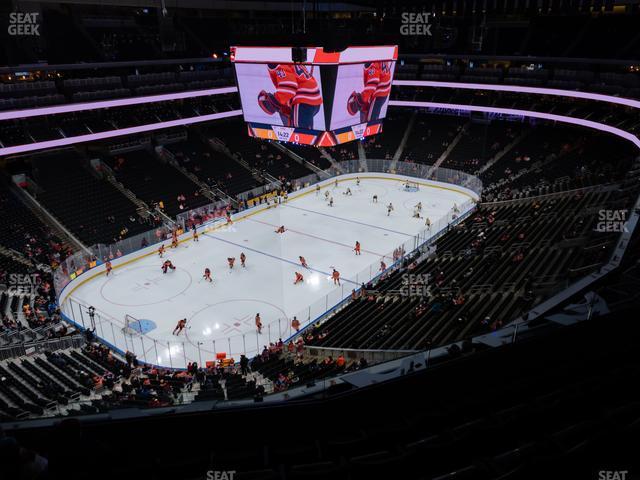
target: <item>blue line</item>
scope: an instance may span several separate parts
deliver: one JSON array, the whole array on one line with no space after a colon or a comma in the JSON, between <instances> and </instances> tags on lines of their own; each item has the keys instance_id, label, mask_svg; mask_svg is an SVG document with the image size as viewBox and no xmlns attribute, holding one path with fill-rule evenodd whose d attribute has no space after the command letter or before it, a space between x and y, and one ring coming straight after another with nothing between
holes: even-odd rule
<instances>
[{"instance_id":1,"label":"blue line","mask_svg":"<svg viewBox=\"0 0 640 480\"><path fill-rule=\"evenodd\" d=\"M346 219L328 214L293 206L288 204L282 204L282 206L312 213L319 215L321 215L339 220L350 223L353 223L381 230L403 235L409 237L413 237L414 235L377 226L353 220Z\"/></svg>"},{"instance_id":2,"label":"blue line","mask_svg":"<svg viewBox=\"0 0 640 480\"><path fill-rule=\"evenodd\" d=\"M217 237L212 235L208 233L202 234L210 238L224 242L241 248L242 249L247 250L270 257L277 260L299 267L304 268L300 264L265 252L242 245L238 244L234 242ZM314 269L309 267L308 270L309 270L328 276L332 275L329 273ZM351 283L358 286L358 283L343 277L340 277L340 280Z\"/></svg>"}]
</instances>

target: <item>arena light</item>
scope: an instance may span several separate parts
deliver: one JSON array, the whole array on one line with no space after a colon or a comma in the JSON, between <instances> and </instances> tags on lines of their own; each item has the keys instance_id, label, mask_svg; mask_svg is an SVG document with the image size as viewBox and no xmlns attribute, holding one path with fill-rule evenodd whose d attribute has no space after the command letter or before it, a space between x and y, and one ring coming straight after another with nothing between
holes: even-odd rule
<instances>
[{"instance_id":1,"label":"arena light","mask_svg":"<svg viewBox=\"0 0 640 480\"><path fill-rule=\"evenodd\" d=\"M434 102L408 101L391 100L389 106L406 107L444 109L490 113L509 115L519 115L527 117L572 124L605 132L621 137L631 142L640 149L640 139L631 133L615 127L601 123L583 119L547 113L517 109L494 107Z\"/></svg>"},{"instance_id":2,"label":"arena light","mask_svg":"<svg viewBox=\"0 0 640 480\"><path fill-rule=\"evenodd\" d=\"M558 96L583 99L597 101L622 105L638 109L640 109L640 101L626 98L588 92L538 87L533 87L510 85L485 84L431 81L407 80L393 80L393 86L405 86L428 87L497 91L520 93L528 93L540 95L545 95Z\"/></svg>"},{"instance_id":3,"label":"arena light","mask_svg":"<svg viewBox=\"0 0 640 480\"><path fill-rule=\"evenodd\" d=\"M142 133L160 129L182 126L241 115L241 110L230 111L170 121L142 125L120 129L53 140L9 147L0 148L0 156L9 155L50 148L57 148L74 144L99 140L120 136Z\"/></svg>"},{"instance_id":4,"label":"arena light","mask_svg":"<svg viewBox=\"0 0 640 480\"><path fill-rule=\"evenodd\" d=\"M52 115L99 109L120 107L150 103L154 103L207 96L211 96L237 92L237 87L234 86L184 92L178 92L166 94L137 97L82 103L77 103L46 107L0 112L0 120L9 120Z\"/></svg>"}]
</instances>

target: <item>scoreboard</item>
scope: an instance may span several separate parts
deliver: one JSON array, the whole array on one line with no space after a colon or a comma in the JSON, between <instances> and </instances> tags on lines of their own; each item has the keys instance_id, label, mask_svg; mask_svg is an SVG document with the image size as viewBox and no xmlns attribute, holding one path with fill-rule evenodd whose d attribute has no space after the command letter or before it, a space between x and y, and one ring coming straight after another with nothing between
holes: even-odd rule
<instances>
[{"instance_id":1,"label":"scoreboard","mask_svg":"<svg viewBox=\"0 0 640 480\"><path fill-rule=\"evenodd\" d=\"M326 52L319 47L231 47L231 60L234 64L243 113L249 135L259 138L319 146L331 146L367 137L382 132L382 122L386 115L398 51L397 46L371 46L367 47L350 47L340 52Z\"/></svg>"}]
</instances>

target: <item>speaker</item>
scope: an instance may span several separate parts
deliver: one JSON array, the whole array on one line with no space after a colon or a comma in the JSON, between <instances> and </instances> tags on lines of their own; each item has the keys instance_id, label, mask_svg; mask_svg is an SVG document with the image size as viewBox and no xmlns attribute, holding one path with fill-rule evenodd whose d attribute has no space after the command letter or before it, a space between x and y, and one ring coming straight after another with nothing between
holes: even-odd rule
<instances>
[{"instance_id":1,"label":"speaker","mask_svg":"<svg viewBox=\"0 0 640 480\"><path fill-rule=\"evenodd\" d=\"M307 48L305 47L292 47L292 61L295 63L303 63L307 61Z\"/></svg>"}]
</instances>

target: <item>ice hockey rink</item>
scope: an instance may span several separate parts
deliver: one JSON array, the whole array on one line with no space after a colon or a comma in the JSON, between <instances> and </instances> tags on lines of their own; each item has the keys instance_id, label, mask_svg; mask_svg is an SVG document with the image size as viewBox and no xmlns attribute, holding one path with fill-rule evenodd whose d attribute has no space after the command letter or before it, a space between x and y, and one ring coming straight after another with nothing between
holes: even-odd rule
<instances>
[{"instance_id":1,"label":"ice hockey rink","mask_svg":"<svg viewBox=\"0 0 640 480\"><path fill-rule=\"evenodd\" d=\"M389 267L393 264L392 251L404 244L414 249L415 235L425 231L425 216L436 226L451 222L453 205L469 210L473 199L472 193L461 187L416 179L420 188L407 190L401 177L362 176L358 187L355 178L340 178L337 188L332 180L324 182L319 194L313 186L291 196L286 203L271 208L257 207L229 226L219 225L201 229L198 243L186 234L177 249L167 248L164 259L170 259L177 269L163 274L161 269L162 260L154 253L130 261L114 262L114 270L108 277L101 273L72 287L63 300L63 310L76 318L81 307L94 306L98 315L96 334L121 350L133 350L140 360L165 366L182 367L193 360L202 363L213 360L221 353L238 360L242 353L252 357L269 343L287 339L293 332L290 321L295 315L304 327L350 295L352 290L379 274L381 260ZM126 315L137 319L143 327L143 334L125 335L120 332ZM187 318L187 328L178 336L171 334L181 318ZM336 287L330 276L333 268L340 272L342 286ZM414 206L422 202L422 218L413 218ZM256 333L255 316L259 313L262 320L262 334ZM213 283L203 280L204 268L212 270ZM305 282L294 285L295 271L303 274ZM299 255L306 258L309 268L305 269L299 263ZM236 257L234 269L228 267L227 257ZM335 202L332 208L325 199L326 190ZM244 269L240 264L240 255L243 251L247 258ZM361 244L361 255L354 254L355 241ZM286 228L285 234L275 233L281 224ZM388 203L393 203L394 210L387 216Z\"/></svg>"}]
</instances>

